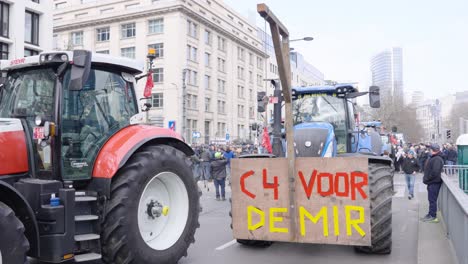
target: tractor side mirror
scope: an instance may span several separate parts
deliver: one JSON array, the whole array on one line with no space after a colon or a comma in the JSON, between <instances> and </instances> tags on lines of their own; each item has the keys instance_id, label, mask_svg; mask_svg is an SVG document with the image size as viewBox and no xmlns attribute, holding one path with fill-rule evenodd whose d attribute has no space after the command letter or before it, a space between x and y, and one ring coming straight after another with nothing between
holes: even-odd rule
<instances>
[{"instance_id":1,"label":"tractor side mirror","mask_svg":"<svg viewBox=\"0 0 468 264\"><path fill-rule=\"evenodd\" d=\"M369 103L371 108L380 108L380 88L377 86L372 86L370 87L369 88Z\"/></svg>"},{"instance_id":2,"label":"tractor side mirror","mask_svg":"<svg viewBox=\"0 0 468 264\"><path fill-rule=\"evenodd\" d=\"M88 79L91 69L91 60L92 56L90 51L82 50L75 50L73 53L73 61L71 69L70 81L69 88L70 90L75 91L82 90L84 85Z\"/></svg>"}]
</instances>

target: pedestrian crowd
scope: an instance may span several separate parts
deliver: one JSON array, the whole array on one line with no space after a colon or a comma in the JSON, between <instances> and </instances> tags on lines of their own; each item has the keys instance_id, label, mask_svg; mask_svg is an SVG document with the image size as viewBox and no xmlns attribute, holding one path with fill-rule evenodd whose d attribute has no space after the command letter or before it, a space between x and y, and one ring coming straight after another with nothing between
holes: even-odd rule
<instances>
[{"instance_id":1,"label":"pedestrian crowd","mask_svg":"<svg viewBox=\"0 0 468 264\"><path fill-rule=\"evenodd\" d=\"M414 198L414 186L416 173L421 172L423 175L423 183L427 186L429 206L429 212L421 220L425 222L431 222L435 223L439 222L437 215L437 200L442 183L441 175L444 167L444 165L456 165L458 156L456 146L449 144L445 144L441 147L437 144L420 144L416 145L409 144L402 146L393 146L392 153L384 153L393 160L394 167L396 172L404 174L408 191L408 200ZM450 168L447 172L450 173Z\"/></svg>"},{"instance_id":2,"label":"pedestrian crowd","mask_svg":"<svg viewBox=\"0 0 468 264\"><path fill-rule=\"evenodd\" d=\"M236 145L218 145L212 144L210 145L191 145L195 153L191 158L193 175L196 181L203 181L205 187L209 190L207 183L213 182L216 193L216 200L221 201L225 201L226 199L225 192L226 180L230 186L230 174L231 168L230 163L231 159L238 157L241 155L254 154L259 154L258 147L250 144Z\"/></svg>"}]
</instances>

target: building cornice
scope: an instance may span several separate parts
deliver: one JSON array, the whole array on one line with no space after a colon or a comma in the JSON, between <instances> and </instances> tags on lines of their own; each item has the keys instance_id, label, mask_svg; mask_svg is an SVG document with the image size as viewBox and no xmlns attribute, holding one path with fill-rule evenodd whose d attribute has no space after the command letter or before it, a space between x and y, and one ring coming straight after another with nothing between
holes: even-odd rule
<instances>
[{"instance_id":1,"label":"building cornice","mask_svg":"<svg viewBox=\"0 0 468 264\"><path fill-rule=\"evenodd\" d=\"M260 56L267 59L269 55L258 47L256 47L247 41L220 26L183 5L179 4L174 6L158 9L141 11L129 14L124 16L118 15L105 18L97 18L84 21L73 22L62 25L54 26L54 33L58 33L63 32L77 30L87 27L92 27L114 23L118 23L131 20L139 19L147 17L179 12L217 32L222 34L234 42L246 48L254 51ZM258 43L260 47L264 47L259 39L254 39L260 43Z\"/></svg>"}]
</instances>

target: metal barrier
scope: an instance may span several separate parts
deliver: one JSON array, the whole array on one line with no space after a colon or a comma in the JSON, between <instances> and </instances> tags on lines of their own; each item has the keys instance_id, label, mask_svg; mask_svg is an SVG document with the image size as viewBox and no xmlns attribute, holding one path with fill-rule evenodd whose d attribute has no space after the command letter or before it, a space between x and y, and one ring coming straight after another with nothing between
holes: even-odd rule
<instances>
[{"instance_id":1,"label":"metal barrier","mask_svg":"<svg viewBox=\"0 0 468 264\"><path fill-rule=\"evenodd\" d=\"M458 177L458 182L459 186L464 192L468 194L468 165L445 165L444 167L444 171L447 176L451 178L454 177Z\"/></svg>"}]
</instances>

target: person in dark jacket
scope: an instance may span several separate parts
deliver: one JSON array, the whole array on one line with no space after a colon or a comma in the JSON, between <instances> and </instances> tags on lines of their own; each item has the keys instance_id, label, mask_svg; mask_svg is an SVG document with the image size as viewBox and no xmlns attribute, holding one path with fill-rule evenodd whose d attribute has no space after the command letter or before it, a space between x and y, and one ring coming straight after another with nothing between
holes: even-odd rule
<instances>
[{"instance_id":1,"label":"person in dark jacket","mask_svg":"<svg viewBox=\"0 0 468 264\"><path fill-rule=\"evenodd\" d=\"M201 167L202 174L201 176L201 180L210 180L212 177L210 173L210 167L211 155L210 151L206 145L200 155Z\"/></svg>"},{"instance_id":2,"label":"person in dark jacket","mask_svg":"<svg viewBox=\"0 0 468 264\"><path fill-rule=\"evenodd\" d=\"M415 175L419 170L419 161L415 158L415 154L414 151L410 150L407 155L403 160L402 165L402 169L405 175L406 182L408 190L408 199L410 199L414 198L414 191Z\"/></svg>"},{"instance_id":3,"label":"person in dark jacket","mask_svg":"<svg viewBox=\"0 0 468 264\"><path fill-rule=\"evenodd\" d=\"M437 201L440 188L441 188L442 180L441 176L444 164L444 161L438 144L432 144L430 147L432 155L428 161L424 170L423 183L427 185L428 196L429 204L429 213L424 217L421 220L425 222L431 222L435 223L439 222L437 215Z\"/></svg>"},{"instance_id":4,"label":"person in dark jacket","mask_svg":"<svg viewBox=\"0 0 468 264\"><path fill-rule=\"evenodd\" d=\"M426 161L429 159L430 155L428 147L424 146L423 146L419 158L421 172L424 173Z\"/></svg>"},{"instance_id":5,"label":"person in dark jacket","mask_svg":"<svg viewBox=\"0 0 468 264\"><path fill-rule=\"evenodd\" d=\"M217 151L214 155L215 159L211 162L211 175L212 175L215 188L216 192L216 200L219 201L220 199L225 202L225 188L226 170L226 166L228 162L228 160L224 158L222 153Z\"/></svg>"}]
</instances>

